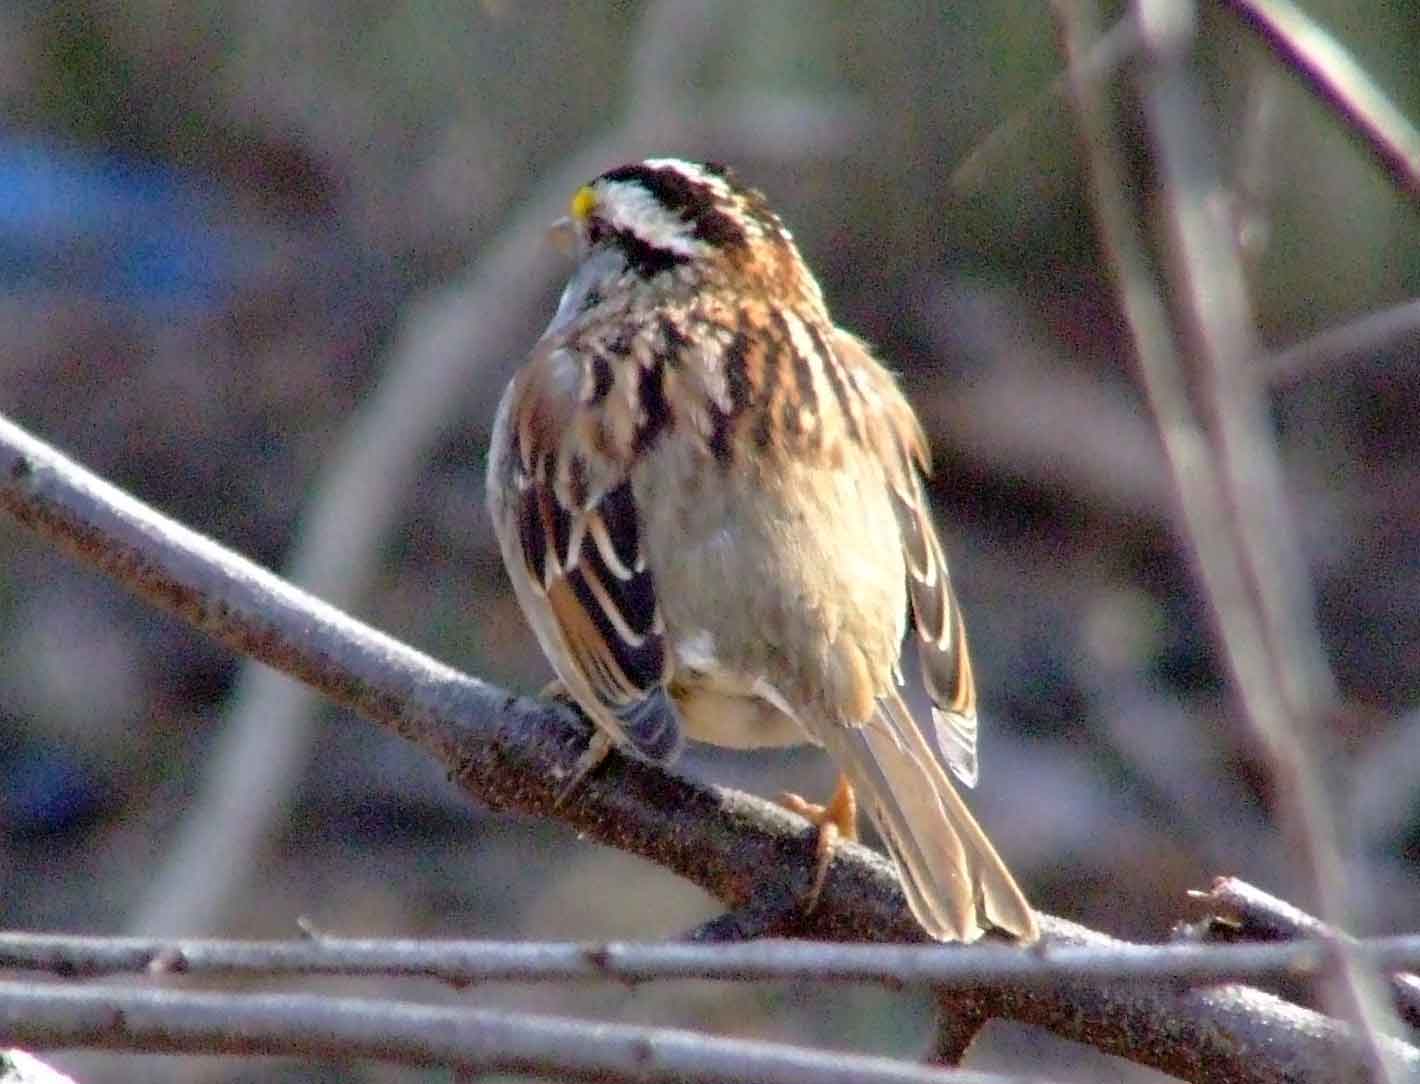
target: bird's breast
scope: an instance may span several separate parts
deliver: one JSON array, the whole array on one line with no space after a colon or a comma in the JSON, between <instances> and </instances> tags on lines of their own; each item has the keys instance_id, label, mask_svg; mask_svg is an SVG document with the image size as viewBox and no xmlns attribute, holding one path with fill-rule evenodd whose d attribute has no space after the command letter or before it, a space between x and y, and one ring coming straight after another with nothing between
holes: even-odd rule
<instances>
[{"instance_id":1,"label":"bird's breast","mask_svg":"<svg viewBox=\"0 0 1420 1084\"><path fill-rule=\"evenodd\" d=\"M852 460L843 470L790 462L771 471L718 470L685 442L667 441L652 453L658 460L633 474L633 486L644 521L644 549L655 583L676 668L671 685L686 714L689 737L729 745L776 745L808 740L823 720L860 721L866 705L891 685L904 630L906 600L901 538L877 465ZM712 707L730 717L717 728L733 737L700 737L696 729L715 730ZM796 718L808 733L797 733Z\"/></svg>"}]
</instances>

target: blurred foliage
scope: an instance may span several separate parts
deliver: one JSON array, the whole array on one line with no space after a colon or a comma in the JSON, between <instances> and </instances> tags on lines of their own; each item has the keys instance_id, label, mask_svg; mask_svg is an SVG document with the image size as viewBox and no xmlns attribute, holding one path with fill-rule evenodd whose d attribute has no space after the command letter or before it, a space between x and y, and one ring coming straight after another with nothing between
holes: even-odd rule
<instances>
[{"instance_id":1,"label":"blurred foliage","mask_svg":"<svg viewBox=\"0 0 1420 1084\"><path fill-rule=\"evenodd\" d=\"M821 275L839 318L881 347L923 409L938 454L934 496L969 613L987 714L980 814L1041 907L1123 935L1163 935L1187 889L1232 872L1288 895L1297 881L1268 818L1269 786L1220 676L1208 620L1175 533L1171 497L1132 377L1111 285L1101 271L1069 107L1048 89L1061 68L1046 5L766 3L728 0L708 41L686 41L685 99L788 94L852 103L871 121L831 155L734 161L771 196ZM540 177L623 115L643 5L475 2L33 0L0 7L0 409L134 493L260 560L279 567L325 460L380 376L383 351L410 304L476 261ZM120 930L197 787L237 662L0 523L0 926ZM578 937L663 935L706 916L709 903L662 873L578 843L553 826L503 823L463 806L428 765L376 729L345 721L295 800L288 838L256 868L239 933L289 935L300 913L342 933ZM1384 780L1386 743L1411 748L1403 718L1420 700L1419 375L1409 352L1397 348L1278 387L1276 425L1345 703L1337 728L1349 756ZM1350 133L1227 12L1203 8L1197 65L1224 170L1250 202L1252 299L1265 342L1281 348L1350 317L1420 293L1420 217ZM490 679L532 690L547 673L505 587L482 507L482 445L506 360L488 358L489 386L470 389L466 427L448 434L413 492L364 617ZM927 1023L885 995L703 989L686 995L713 1027L863 1047L908 1050ZM1420 117L1420 17L1404 5L1310 3L1404 111ZM1420 808L1406 807L1357 843L1374 859L1374 925L1412 923L1420 898ZM809 751L751 757L696 750L686 769L767 791L825 786L829 769ZM540 990L497 995L516 1003L677 1021L683 1000ZM953 187L952 172L1008 118L1018 130L990 153L971 188ZM717 159L720 146L671 145L665 151ZM1148 205L1147 146L1138 145L1138 178ZM534 318L509 360L537 336Z\"/></svg>"}]
</instances>

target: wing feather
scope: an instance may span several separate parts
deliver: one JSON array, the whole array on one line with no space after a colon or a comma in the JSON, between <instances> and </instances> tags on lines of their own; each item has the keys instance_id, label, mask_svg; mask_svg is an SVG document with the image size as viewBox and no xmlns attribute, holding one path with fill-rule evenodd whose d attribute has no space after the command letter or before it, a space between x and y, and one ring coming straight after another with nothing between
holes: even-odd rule
<instances>
[{"instance_id":1,"label":"wing feather","mask_svg":"<svg viewBox=\"0 0 1420 1084\"><path fill-rule=\"evenodd\" d=\"M895 499L899 521L908 550L908 590L923 682L932 704L932 719L938 746L952 772L967 786L974 786L978 777L976 692L961 610L950 582L940 544L930 521L919 481L911 478L912 500ZM915 555L909 550L914 539L920 547Z\"/></svg>"},{"instance_id":2,"label":"wing feather","mask_svg":"<svg viewBox=\"0 0 1420 1084\"><path fill-rule=\"evenodd\" d=\"M845 357L844 367L868 381L870 402L889 424L867 427L877 446L873 449L885 468L902 540L912 625L917 635L919 661L924 685L932 704L932 724L938 750L953 774L967 786L975 786L978 776L976 690L960 607L950 582L946 562L920 479L931 465L927 442L918 420L891 376L866 355L866 347L854 337L840 330L834 341L835 350Z\"/></svg>"},{"instance_id":3,"label":"wing feather","mask_svg":"<svg viewBox=\"0 0 1420 1084\"><path fill-rule=\"evenodd\" d=\"M490 466L493 516L516 580L522 572L519 597L565 688L594 721L645 758L663 762L675 758L682 744L680 717L667 692L669 660L655 586L641 549L640 515L625 468L608 456L577 453L567 438L589 408L575 393L576 381L558 377L558 367L572 364L568 355L549 352L535 357L509 388L494 438L495 460Z\"/></svg>"}]
</instances>

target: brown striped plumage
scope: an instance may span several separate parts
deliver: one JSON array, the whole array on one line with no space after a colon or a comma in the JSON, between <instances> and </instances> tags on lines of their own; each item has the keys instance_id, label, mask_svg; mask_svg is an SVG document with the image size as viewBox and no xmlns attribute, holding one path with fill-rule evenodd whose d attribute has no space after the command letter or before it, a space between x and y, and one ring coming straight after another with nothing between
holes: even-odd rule
<instances>
[{"instance_id":1,"label":"brown striped plumage","mask_svg":"<svg viewBox=\"0 0 1420 1084\"><path fill-rule=\"evenodd\" d=\"M929 934L943 940L973 940L992 926L1029 941L1038 933L1029 905L949 782L944 765L970 786L976 779L976 701L963 624L920 482L929 460L926 439L894 380L857 339L836 327L789 234L761 197L718 167L653 159L610 171L576 194L571 221L581 256L555 317L500 403L489 467L490 507L521 604L567 692L609 736L646 759L670 761L685 737L739 748L814 742L825 746L861 795L897 863L911 907ZM899 657L908 621L915 630L924 684L932 703L933 749L901 699Z\"/></svg>"}]
</instances>

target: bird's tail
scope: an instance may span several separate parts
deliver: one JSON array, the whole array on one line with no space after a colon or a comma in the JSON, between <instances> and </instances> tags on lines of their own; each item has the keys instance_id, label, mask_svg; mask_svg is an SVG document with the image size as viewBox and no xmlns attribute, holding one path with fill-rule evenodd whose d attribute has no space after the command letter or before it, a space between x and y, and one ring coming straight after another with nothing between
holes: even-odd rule
<instances>
[{"instance_id":1,"label":"bird's tail","mask_svg":"<svg viewBox=\"0 0 1420 1084\"><path fill-rule=\"evenodd\" d=\"M830 752L844 769L886 843L897 868L912 912L930 936L939 941L975 942L987 929L997 928L1027 943L1039 938L1036 919L1017 884L949 780L896 690L880 698L875 714L861 727L833 727Z\"/></svg>"}]
</instances>

